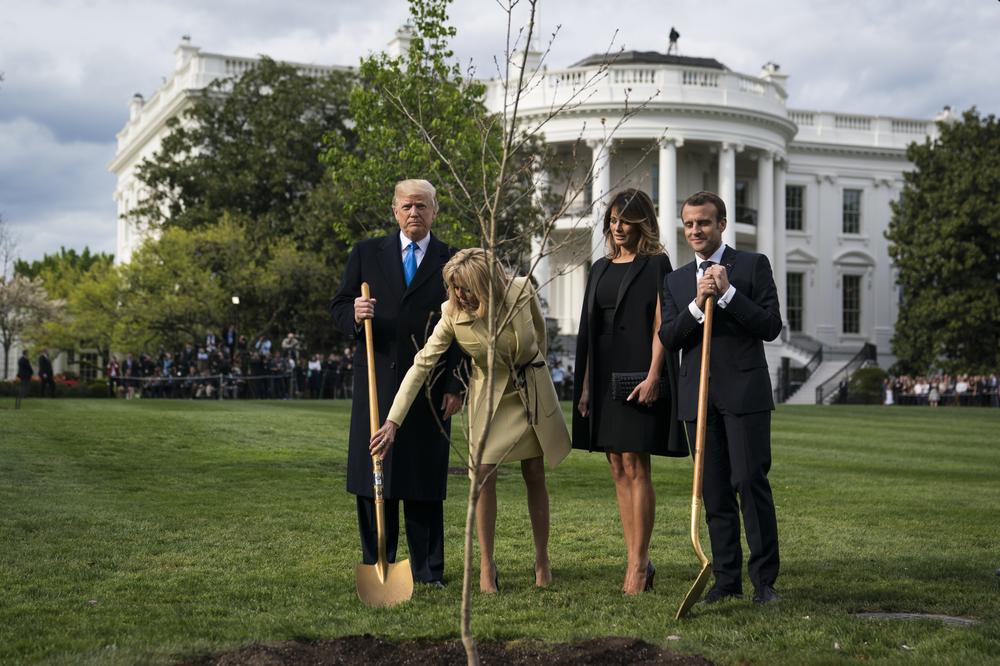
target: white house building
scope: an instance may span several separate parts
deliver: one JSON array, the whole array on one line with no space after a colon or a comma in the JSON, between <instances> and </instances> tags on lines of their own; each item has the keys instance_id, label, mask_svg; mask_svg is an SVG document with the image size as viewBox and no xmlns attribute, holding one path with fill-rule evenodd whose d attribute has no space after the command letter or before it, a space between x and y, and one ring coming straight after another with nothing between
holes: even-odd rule
<instances>
[{"instance_id":1,"label":"white house building","mask_svg":"<svg viewBox=\"0 0 1000 666\"><path fill-rule=\"evenodd\" d=\"M571 166L568 174L554 175L546 184L556 192L586 181L586 188L560 219L535 273L550 314L563 335L576 334L588 267L603 251L603 203L612 191L629 186L647 190L658 205L661 236L674 267L694 258L683 239L678 206L688 195L700 190L715 190L727 204L730 221L723 240L731 246L766 253L773 265L785 323L783 337L767 347L768 359L777 387L780 369L806 366L815 371L792 399L813 403L814 389L868 343L875 345L881 365L891 362L890 341L897 316L898 294L884 236L891 214L889 203L899 196L903 173L912 167L905 158L906 145L937 133L933 120L788 108L785 74L771 62L756 76L733 72L717 60L628 50L608 64L603 56L590 56L564 69L539 68L539 53L528 52L526 71L540 78L520 99L520 113L527 124L545 121L544 138ZM143 233L123 219L140 195L134 167L158 148L167 119L178 114L198 91L216 78L242 73L254 60L202 52L185 39L178 48L174 75L147 101L137 95L130 103L130 119L118 136L118 153L109 168L119 177L115 195L119 210L117 260L127 262ZM488 81L487 106L498 112L504 109L502 84ZM406 30L400 30L388 49L400 53L407 44ZM566 102L568 110L551 117L551 111ZM333 67L301 66L321 73ZM635 113L621 123L629 108Z\"/></svg>"}]
</instances>

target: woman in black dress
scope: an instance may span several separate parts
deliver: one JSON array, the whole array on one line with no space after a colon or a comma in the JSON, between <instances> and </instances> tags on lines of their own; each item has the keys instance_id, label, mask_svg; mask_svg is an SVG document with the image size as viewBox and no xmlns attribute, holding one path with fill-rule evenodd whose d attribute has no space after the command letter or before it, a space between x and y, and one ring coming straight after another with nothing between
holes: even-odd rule
<instances>
[{"instance_id":1,"label":"woman in black dress","mask_svg":"<svg viewBox=\"0 0 1000 666\"><path fill-rule=\"evenodd\" d=\"M607 257L597 261L590 270L577 342L573 448L604 452L609 462L627 549L627 566L622 590L629 595L652 589L655 570L649 558L649 546L655 514L655 495L651 480L650 455L686 456L689 452L676 415L676 360L670 359L657 334L660 324L660 291L665 275L673 269L661 244L654 206L648 194L631 188L614 195L604 217L604 233L607 243ZM613 375L620 373L646 375L625 397L612 398Z\"/></svg>"}]
</instances>

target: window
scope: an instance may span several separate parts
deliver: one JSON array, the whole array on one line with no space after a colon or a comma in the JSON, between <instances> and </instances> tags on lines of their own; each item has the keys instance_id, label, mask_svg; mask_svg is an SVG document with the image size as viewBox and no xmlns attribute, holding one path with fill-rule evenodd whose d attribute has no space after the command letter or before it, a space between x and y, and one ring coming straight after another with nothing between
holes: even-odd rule
<instances>
[{"instance_id":1,"label":"window","mask_svg":"<svg viewBox=\"0 0 1000 666\"><path fill-rule=\"evenodd\" d=\"M756 225L756 219L757 211L749 207L750 193L749 182L741 179L735 182L735 211L731 211L731 215L735 212L735 218L729 217L741 223Z\"/></svg>"},{"instance_id":2,"label":"window","mask_svg":"<svg viewBox=\"0 0 1000 666\"><path fill-rule=\"evenodd\" d=\"M843 192L843 224L842 231L846 234L856 234L860 233L861 221L861 199L862 191L854 189L845 189Z\"/></svg>"},{"instance_id":3,"label":"window","mask_svg":"<svg viewBox=\"0 0 1000 666\"><path fill-rule=\"evenodd\" d=\"M652 201L655 205L659 204L659 164L652 164L651 171L651 184L650 189Z\"/></svg>"},{"instance_id":4,"label":"window","mask_svg":"<svg viewBox=\"0 0 1000 666\"><path fill-rule=\"evenodd\" d=\"M787 230L803 231L804 186L788 185L785 191L785 226Z\"/></svg>"},{"instance_id":5,"label":"window","mask_svg":"<svg viewBox=\"0 0 1000 666\"><path fill-rule=\"evenodd\" d=\"M81 381L92 381L96 379L97 373L98 357L96 353L81 353L80 357L79 374Z\"/></svg>"},{"instance_id":6,"label":"window","mask_svg":"<svg viewBox=\"0 0 1000 666\"><path fill-rule=\"evenodd\" d=\"M842 332L846 334L855 334L860 333L861 285L861 275L843 275L842 280L843 287L842 294Z\"/></svg>"},{"instance_id":7,"label":"window","mask_svg":"<svg viewBox=\"0 0 1000 666\"><path fill-rule=\"evenodd\" d=\"M748 182L744 180L737 180L735 184L735 202L737 207L746 207L748 204L748 193L749 189Z\"/></svg>"},{"instance_id":8,"label":"window","mask_svg":"<svg viewBox=\"0 0 1000 666\"><path fill-rule=\"evenodd\" d=\"M801 332L803 324L803 273L790 272L786 274L786 306L789 329L794 332Z\"/></svg>"}]
</instances>

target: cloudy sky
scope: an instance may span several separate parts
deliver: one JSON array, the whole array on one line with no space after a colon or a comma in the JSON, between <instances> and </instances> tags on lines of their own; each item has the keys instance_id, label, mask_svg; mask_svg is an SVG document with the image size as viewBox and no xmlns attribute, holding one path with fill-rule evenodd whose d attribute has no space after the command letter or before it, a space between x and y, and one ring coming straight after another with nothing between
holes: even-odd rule
<instances>
[{"instance_id":1,"label":"cloudy sky","mask_svg":"<svg viewBox=\"0 0 1000 666\"><path fill-rule=\"evenodd\" d=\"M19 236L22 257L34 259L64 246L113 252L115 236L114 178L106 169L115 152L115 135L126 121L128 99L137 92L149 97L173 69L173 50L184 33L206 51L325 64L356 64L360 56L383 47L408 15L406 0L174 0L168 3L139 0L10 0L0 15L0 213ZM683 55L715 57L735 71L756 74L764 62L775 61L789 74L790 107L930 118L946 104L960 110L975 105L983 112L1000 114L1000 0L757 0L621 0L613 3L588 0L541 0L540 18L543 35L559 28L548 66L563 67L587 55L604 51L617 30L617 46L642 50L665 50L670 26L678 27ZM503 52L505 20L495 0L455 0L449 14L459 32L454 47L461 60L475 62L483 75L490 75L493 55Z\"/></svg>"}]
</instances>

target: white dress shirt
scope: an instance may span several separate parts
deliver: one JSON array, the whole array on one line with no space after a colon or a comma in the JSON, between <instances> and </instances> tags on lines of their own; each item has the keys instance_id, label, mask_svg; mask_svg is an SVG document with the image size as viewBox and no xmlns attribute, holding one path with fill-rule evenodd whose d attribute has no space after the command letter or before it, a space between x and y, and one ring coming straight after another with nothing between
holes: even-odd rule
<instances>
[{"instance_id":1,"label":"white dress shirt","mask_svg":"<svg viewBox=\"0 0 1000 666\"><path fill-rule=\"evenodd\" d=\"M415 250L416 263L418 267L426 254L429 245L431 233L427 233L424 238L416 242L417 246ZM401 230L400 232L401 254L401 261L405 262L408 247L413 241L406 236Z\"/></svg>"},{"instance_id":2,"label":"white dress shirt","mask_svg":"<svg viewBox=\"0 0 1000 666\"><path fill-rule=\"evenodd\" d=\"M695 252L698 267L696 273L696 284L703 276L704 271L700 267L703 261L710 261L716 264L721 264L723 255L727 245L723 242L710 257L704 258ZM721 297L717 298L717 303L721 308L725 309L736 293L735 288L731 283L729 287ZM689 303L689 310L698 323L704 323L705 313L697 306L697 297Z\"/></svg>"}]
</instances>

